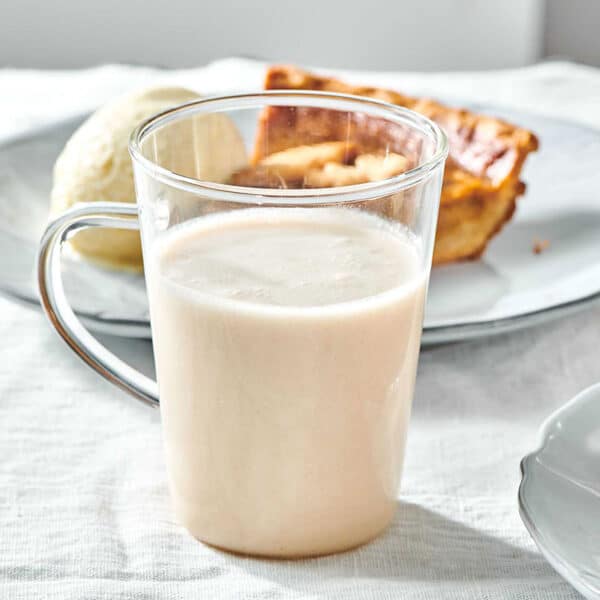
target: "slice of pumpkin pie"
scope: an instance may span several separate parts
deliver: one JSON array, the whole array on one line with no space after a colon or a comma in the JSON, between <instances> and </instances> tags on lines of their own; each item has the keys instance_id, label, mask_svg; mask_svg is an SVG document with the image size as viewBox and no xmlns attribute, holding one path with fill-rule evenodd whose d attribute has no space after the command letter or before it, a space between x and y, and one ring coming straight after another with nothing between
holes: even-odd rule
<instances>
[{"instance_id":1,"label":"slice of pumpkin pie","mask_svg":"<svg viewBox=\"0 0 600 600\"><path fill-rule=\"evenodd\" d=\"M333 78L317 76L291 66L273 66L267 70L265 89L318 90L369 97L406 107L426 116L440 125L448 135L450 150L444 176L439 217L433 263L440 264L480 257L489 241L513 215L517 199L526 189L519 176L527 155L538 148L537 138L532 132L493 117L446 106L430 99L410 97L395 91L369 87L352 86ZM367 182L387 178L402 172L412 166L406 156L407 137L390 122L370 117L371 122L352 129L348 127L347 114L329 109L271 106L264 110L259 121L252 165L233 175L232 184L265 187L326 187ZM388 150L384 155L378 152L384 144Z\"/></svg>"}]
</instances>

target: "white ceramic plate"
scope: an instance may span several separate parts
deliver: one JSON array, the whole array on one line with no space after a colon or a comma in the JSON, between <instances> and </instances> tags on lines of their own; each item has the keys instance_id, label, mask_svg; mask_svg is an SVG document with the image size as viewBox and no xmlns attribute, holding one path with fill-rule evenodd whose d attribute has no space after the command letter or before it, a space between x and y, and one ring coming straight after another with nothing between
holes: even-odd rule
<instances>
[{"instance_id":1,"label":"white ceramic plate","mask_svg":"<svg viewBox=\"0 0 600 600\"><path fill-rule=\"evenodd\" d=\"M528 187L527 195L520 200L516 216L492 242L482 260L434 269L431 280L423 338L423 344L441 343L493 334L522 327L574 310L600 297L600 132L572 124L507 110L476 106L476 110L493 113L532 129L540 138L542 149L528 159L523 175ZM83 119L74 119L0 145L0 293L31 304L38 304L33 269L38 240L47 218L52 165L67 139ZM92 329L132 337L150 337L146 296L142 277L102 270L83 261L67 257L64 262L65 285L75 310ZM549 241L550 247L539 256L531 250L536 239Z\"/></svg>"},{"instance_id":2,"label":"white ceramic plate","mask_svg":"<svg viewBox=\"0 0 600 600\"><path fill-rule=\"evenodd\" d=\"M545 557L560 574L588 599L600 599L600 383L580 394L549 418L542 427L540 447L521 461L523 477L519 491L519 504L522 518L531 535Z\"/></svg>"}]
</instances>

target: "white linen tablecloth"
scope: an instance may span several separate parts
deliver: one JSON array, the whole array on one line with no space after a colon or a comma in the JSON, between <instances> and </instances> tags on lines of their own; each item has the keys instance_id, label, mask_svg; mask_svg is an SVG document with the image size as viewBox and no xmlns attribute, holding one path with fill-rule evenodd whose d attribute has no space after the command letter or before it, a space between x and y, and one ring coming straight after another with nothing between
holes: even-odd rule
<instances>
[{"instance_id":1,"label":"white linen tablecloth","mask_svg":"<svg viewBox=\"0 0 600 600\"><path fill-rule=\"evenodd\" d=\"M40 313L0 300L0 599L241 598L248 599L327 598L364 599L395 598L418 599L564 599L580 597L542 558L519 520L516 497L520 458L536 445L539 422L578 391L600 379L600 307L591 307L573 316L529 330L475 342L449 345L422 352L398 515L392 527L382 538L357 550L337 556L296 562L258 560L227 555L198 543L174 522L167 491L158 412L140 405L90 371L62 344ZM262 65L230 58L201 69L167 73L145 68L107 66L83 71L0 71L0 137L9 137L48 122L90 110L119 92L155 81L173 81L207 92L259 88ZM452 74L403 74L345 73L349 79L395 86L406 91L501 104L563 117L600 127L600 71L564 63L551 63L514 71ZM152 359L149 342L106 339L122 355L150 372Z\"/></svg>"}]
</instances>

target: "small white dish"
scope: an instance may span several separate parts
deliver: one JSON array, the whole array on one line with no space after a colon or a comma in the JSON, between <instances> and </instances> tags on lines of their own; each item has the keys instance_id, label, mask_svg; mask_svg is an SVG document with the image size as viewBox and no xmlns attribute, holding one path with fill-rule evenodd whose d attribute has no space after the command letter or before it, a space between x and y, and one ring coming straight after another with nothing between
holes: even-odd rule
<instances>
[{"instance_id":1,"label":"small white dish","mask_svg":"<svg viewBox=\"0 0 600 600\"><path fill-rule=\"evenodd\" d=\"M600 298L600 234L600 173L597 163L600 152L600 132L574 124L515 111L475 105L475 110L493 114L534 130L540 139L540 151L528 158L523 174L528 187L526 195L520 199L515 217L491 243L481 260L432 269L422 342L426 345L456 341L514 330L571 312ZM0 144L0 293L32 305L39 305L33 272L38 240L47 221L53 162L70 136L84 117L57 124ZM148 309L143 276L104 270L72 257L63 259L63 273L67 295L77 313L91 329L128 337L150 337ZM549 248L537 256L531 249L536 239L549 241ZM253 123L241 130L251 145L254 138Z\"/></svg>"},{"instance_id":2,"label":"small white dish","mask_svg":"<svg viewBox=\"0 0 600 600\"><path fill-rule=\"evenodd\" d=\"M600 600L600 383L585 390L548 418L541 428L541 439L539 448L524 458L521 464L522 479L519 491L519 506L522 520L542 553L559 574L588 599Z\"/></svg>"}]
</instances>

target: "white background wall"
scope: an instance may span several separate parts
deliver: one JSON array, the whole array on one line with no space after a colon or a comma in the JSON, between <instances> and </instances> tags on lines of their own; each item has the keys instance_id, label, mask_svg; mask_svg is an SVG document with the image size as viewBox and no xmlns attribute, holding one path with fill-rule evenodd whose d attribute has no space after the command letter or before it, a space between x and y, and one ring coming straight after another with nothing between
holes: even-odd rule
<instances>
[{"instance_id":1,"label":"white background wall","mask_svg":"<svg viewBox=\"0 0 600 600\"><path fill-rule=\"evenodd\" d=\"M579 61L600 67L600 0L547 0L545 36L545 54L552 56L559 56L572 57Z\"/></svg>"},{"instance_id":2,"label":"white background wall","mask_svg":"<svg viewBox=\"0 0 600 600\"><path fill-rule=\"evenodd\" d=\"M325 66L387 70L398 69L417 70L476 69L516 66L533 62L541 58L545 50L553 54L570 54L578 59L581 53L592 62L596 54L600 64L600 37L596 32L600 19L600 3L596 0L547 0L516 0L240 0L236 2L222 0L104 0L97 2L86 0L0 0L0 66L33 67L78 67L107 62L122 62L174 67L198 65L223 56L239 55ZM587 24L588 37L581 40L581 21ZM595 11L595 21L585 18L590 5Z\"/></svg>"},{"instance_id":3,"label":"white background wall","mask_svg":"<svg viewBox=\"0 0 600 600\"><path fill-rule=\"evenodd\" d=\"M274 0L207 1L203 0L104 0L97 2L82 0L0 0L2 23L0 37L0 65L54 67L76 67L110 61L172 66L193 66L224 56L240 55L334 67L385 69L463 69L521 65L536 60L541 50L542 0Z\"/></svg>"}]
</instances>

